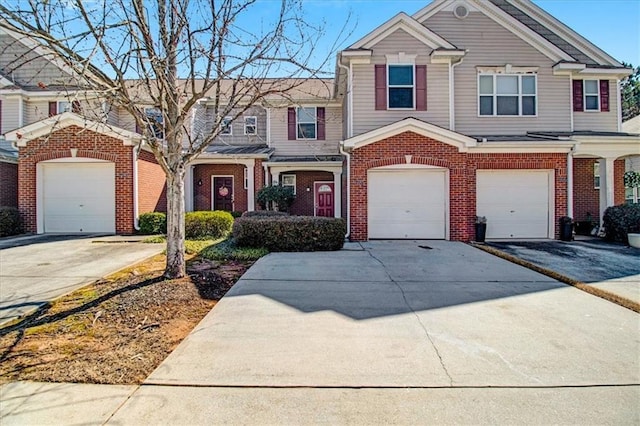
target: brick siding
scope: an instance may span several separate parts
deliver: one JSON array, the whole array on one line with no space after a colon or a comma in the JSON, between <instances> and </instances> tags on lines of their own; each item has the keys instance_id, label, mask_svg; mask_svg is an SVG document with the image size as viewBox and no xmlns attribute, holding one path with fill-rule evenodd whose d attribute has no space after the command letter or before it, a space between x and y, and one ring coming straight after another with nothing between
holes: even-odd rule
<instances>
[{"instance_id":1,"label":"brick siding","mask_svg":"<svg viewBox=\"0 0 640 426\"><path fill-rule=\"evenodd\" d=\"M18 207L18 164L14 163L0 162L0 206Z\"/></svg>"},{"instance_id":2,"label":"brick siding","mask_svg":"<svg viewBox=\"0 0 640 426\"><path fill-rule=\"evenodd\" d=\"M138 206L139 214L153 211L163 212L167 212L166 176L163 170L156 160L152 153L145 151L141 151L138 156L137 167L138 165Z\"/></svg>"},{"instance_id":3,"label":"brick siding","mask_svg":"<svg viewBox=\"0 0 640 426\"><path fill-rule=\"evenodd\" d=\"M449 169L450 179L449 203L450 207L450 240L467 241L473 239L476 208L476 171L486 169L550 169L555 171L555 212L556 236L560 233L557 224L558 218L566 214L566 154L474 154L460 153L456 147L410 132L400 134L357 149L352 153L351 168L351 239L355 241L363 241L367 239L367 172L370 168L407 163L404 155L412 155L411 163L443 167Z\"/></svg>"},{"instance_id":4,"label":"brick siding","mask_svg":"<svg viewBox=\"0 0 640 426\"><path fill-rule=\"evenodd\" d=\"M244 172L245 166L240 164L202 164L194 166L193 177L194 199L194 210L212 210L211 192L212 176L233 176L234 183L233 194L234 200L233 205L234 210L243 212L247 210L247 191L244 187ZM201 179L202 185L197 184Z\"/></svg>"},{"instance_id":5,"label":"brick siding","mask_svg":"<svg viewBox=\"0 0 640 426\"><path fill-rule=\"evenodd\" d=\"M600 191L594 187L594 164L599 159L584 159L578 158L574 160L573 173L574 185L573 183L574 199L574 220L579 221L587 221L587 213L590 213L593 220L599 221L600 207L599 195ZM624 203L624 176L625 164L624 159L619 159L614 162L614 201L616 205Z\"/></svg>"},{"instance_id":6,"label":"brick siding","mask_svg":"<svg viewBox=\"0 0 640 426\"><path fill-rule=\"evenodd\" d=\"M133 203L133 168L132 147L123 145L121 140L87 130L77 126L70 126L54 132L47 137L29 141L28 146L19 148L19 180L18 185L19 201L18 205L24 222L25 231L35 233L37 228L36 169L38 162L49 160L72 157L71 149L77 149L77 157L106 160L115 163L115 175L116 234L132 234L134 230Z\"/></svg>"},{"instance_id":7,"label":"brick siding","mask_svg":"<svg viewBox=\"0 0 640 426\"><path fill-rule=\"evenodd\" d=\"M281 174L296 174L296 197L294 202L290 208L290 213L293 215L300 215L315 216L314 206L315 208L314 191L314 182L318 181L333 182L334 178L333 173L321 171L300 171L296 172L286 172ZM306 191L308 187L310 191Z\"/></svg>"}]
</instances>

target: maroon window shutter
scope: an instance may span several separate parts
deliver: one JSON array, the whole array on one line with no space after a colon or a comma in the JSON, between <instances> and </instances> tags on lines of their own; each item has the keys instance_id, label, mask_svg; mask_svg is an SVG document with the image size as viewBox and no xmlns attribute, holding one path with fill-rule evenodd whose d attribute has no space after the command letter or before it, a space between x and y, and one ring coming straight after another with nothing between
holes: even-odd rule
<instances>
[{"instance_id":1,"label":"maroon window shutter","mask_svg":"<svg viewBox=\"0 0 640 426\"><path fill-rule=\"evenodd\" d=\"M427 111L427 72L426 65L416 65L416 110L421 111Z\"/></svg>"},{"instance_id":2,"label":"maroon window shutter","mask_svg":"<svg viewBox=\"0 0 640 426\"><path fill-rule=\"evenodd\" d=\"M386 64L379 64L375 66L375 110L387 110L387 85Z\"/></svg>"},{"instance_id":3,"label":"maroon window shutter","mask_svg":"<svg viewBox=\"0 0 640 426\"><path fill-rule=\"evenodd\" d=\"M57 102L53 101L52 101L48 103L48 112L50 117L53 116L57 115L58 111L57 110Z\"/></svg>"},{"instance_id":4,"label":"maroon window shutter","mask_svg":"<svg viewBox=\"0 0 640 426\"><path fill-rule=\"evenodd\" d=\"M143 134L141 132L141 129L138 123L136 121L135 128L135 132L139 134Z\"/></svg>"},{"instance_id":5,"label":"maroon window shutter","mask_svg":"<svg viewBox=\"0 0 640 426\"><path fill-rule=\"evenodd\" d=\"M79 114L81 111L80 101L72 101L72 105L71 112Z\"/></svg>"},{"instance_id":6,"label":"maroon window shutter","mask_svg":"<svg viewBox=\"0 0 640 426\"><path fill-rule=\"evenodd\" d=\"M288 140L296 140L297 138L296 119L296 112L295 108L290 107L289 109L288 107Z\"/></svg>"},{"instance_id":7,"label":"maroon window shutter","mask_svg":"<svg viewBox=\"0 0 640 426\"><path fill-rule=\"evenodd\" d=\"M580 112L584 110L583 103L583 80L573 80L573 111L578 111Z\"/></svg>"},{"instance_id":8,"label":"maroon window shutter","mask_svg":"<svg viewBox=\"0 0 640 426\"><path fill-rule=\"evenodd\" d=\"M317 110L317 139L320 140L325 140L325 108L323 107L318 107Z\"/></svg>"},{"instance_id":9,"label":"maroon window shutter","mask_svg":"<svg viewBox=\"0 0 640 426\"><path fill-rule=\"evenodd\" d=\"M610 111L609 98L609 80L600 80L599 85L600 83L600 109L602 112L606 112Z\"/></svg>"}]
</instances>

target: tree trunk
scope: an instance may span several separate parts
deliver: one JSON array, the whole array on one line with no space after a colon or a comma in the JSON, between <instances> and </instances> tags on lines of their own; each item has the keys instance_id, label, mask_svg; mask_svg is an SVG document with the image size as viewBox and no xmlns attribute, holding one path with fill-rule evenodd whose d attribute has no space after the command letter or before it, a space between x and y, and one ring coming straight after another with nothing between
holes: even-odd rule
<instances>
[{"instance_id":1,"label":"tree trunk","mask_svg":"<svg viewBox=\"0 0 640 426\"><path fill-rule=\"evenodd\" d=\"M186 276L185 251L185 206L184 187L185 167L179 167L179 169L167 176L167 244L166 267L164 276L171 279L180 278Z\"/></svg>"}]
</instances>

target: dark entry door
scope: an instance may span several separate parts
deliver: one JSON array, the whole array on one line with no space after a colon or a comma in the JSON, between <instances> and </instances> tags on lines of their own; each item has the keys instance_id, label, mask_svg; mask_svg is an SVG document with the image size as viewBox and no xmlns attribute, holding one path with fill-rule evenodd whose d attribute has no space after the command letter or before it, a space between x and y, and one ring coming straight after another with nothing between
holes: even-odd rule
<instances>
[{"instance_id":1,"label":"dark entry door","mask_svg":"<svg viewBox=\"0 0 640 426\"><path fill-rule=\"evenodd\" d=\"M334 184L332 183L314 182L316 203L316 216L330 217L334 217Z\"/></svg>"},{"instance_id":2,"label":"dark entry door","mask_svg":"<svg viewBox=\"0 0 640 426\"><path fill-rule=\"evenodd\" d=\"M214 184L212 189L214 202L213 209L216 210L233 211L233 177L228 176L226 177L214 177Z\"/></svg>"}]
</instances>

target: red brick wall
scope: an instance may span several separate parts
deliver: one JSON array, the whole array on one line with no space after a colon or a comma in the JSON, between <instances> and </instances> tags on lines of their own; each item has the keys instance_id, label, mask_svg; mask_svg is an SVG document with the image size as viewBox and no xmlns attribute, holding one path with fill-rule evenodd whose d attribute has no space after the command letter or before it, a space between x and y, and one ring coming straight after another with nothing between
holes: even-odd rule
<instances>
[{"instance_id":1,"label":"red brick wall","mask_svg":"<svg viewBox=\"0 0 640 426\"><path fill-rule=\"evenodd\" d=\"M598 221L600 212L599 189L595 189L594 184L594 175L593 171L595 162L599 159L584 159L578 158L573 160L574 164L573 170L574 176L573 193L574 201L574 219L577 221L585 221L587 218L587 213L591 213L592 219ZM625 166L624 159L619 159L614 162L614 201L616 205L624 203L624 177Z\"/></svg>"},{"instance_id":2,"label":"red brick wall","mask_svg":"<svg viewBox=\"0 0 640 426\"><path fill-rule=\"evenodd\" d=\"M244 187L244 165L228 164L202 164L194 166L193 176L194 200L194 210L212 210L211 194L212 176L233 176L234 180L233 188L234 200L234 211L247 211L247 191ZM198 180L202 180L202 186L198 185Z\"/></svg>"},{"instance_id":3,"label":"red brick wall","mask_svg":"<svg viewBox=\"0 0 640 426\"><path fill-rule=\"evenodd\" d=\"M48 137L30 141L27 147L19 148L19 180L18 185L19 201L18 205L23 219L26 232L37 232L36 166L39 162L54 159L72 157L70 149L77 149L77 157L91 158L105 160L115 163L115 175L116 233L121 234L130 234L134 232L133 201L133 170L132 147L124 146L121 140L97 133L75 126L70 126L52 133Z\"/></svg>"},{"instance_id":4,"label":"red brick wall","mask_svg":"<svg viewBox=\"0 0 640 426\"><path fill-rule=\"evenodd\" d=\"M18 164L12 163L0 162L0 206L18 207Z\"/></svg>"},{"instance_id":5,"label":"red brick wall","mask_svg":"<svg viewBox=\"0 0 640 426\"><path fill-rule=\"evenodd\" d=\"M138 156L137 166L138 168L138 206L139 214L149 212L166 212L167 208L166 185L166 177L164 172L152 153L145 151L141 151Z\"/></svg>"},{"instance_id":6,"label":"red brick wall","mask_svg":"<svg viewBox=\"0 0 640 426\"><path fill-rule=\"evenodd\" d=\"M314 211L315 202L314 197L314 181L324 181L333 182L333 173L320 171L299 171L297 172L287 172L282 174L296 174L296 198L290 209L290 214L295 215L301 215L314 216L315 212ZM308 187L310 191L306 191Z\"/></svg>"},{"instance_id":7,"label":"red brick wall","mask_svg":"<svg viewBox=\"0 0 640 426\"><path fill-rule=\"evenodd\" d=\"M555 224L558 217L566 214L566 154L472 154L460 153L456 147L410 132L406 132L354 150L352 155L351 166L351 239L355 241L367 240L367 170L376 167L406 163L405 155L411 155L413 164L432 165L449 169L450 194L450 240L467 241L473 239L476 207L476 169L555 169L556 198L555 203Z\"/></svg>"}]
</instances>

